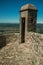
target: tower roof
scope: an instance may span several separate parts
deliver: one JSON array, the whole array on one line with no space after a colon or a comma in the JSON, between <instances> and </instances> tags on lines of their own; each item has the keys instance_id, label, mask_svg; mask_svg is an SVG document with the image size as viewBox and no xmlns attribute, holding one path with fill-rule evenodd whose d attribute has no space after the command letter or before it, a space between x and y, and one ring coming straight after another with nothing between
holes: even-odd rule
<instances>
[{"instance_id":1,"label":"tower roof","mask_svg":"<svg viewBox=\"0 0 43 65\"><path fill-rule=\"evenodd\" d=\"M32 4L27 4L23 6L22 6L20 11L29 9L36 10L38 9Z\"/></svg>"}]
</instances>

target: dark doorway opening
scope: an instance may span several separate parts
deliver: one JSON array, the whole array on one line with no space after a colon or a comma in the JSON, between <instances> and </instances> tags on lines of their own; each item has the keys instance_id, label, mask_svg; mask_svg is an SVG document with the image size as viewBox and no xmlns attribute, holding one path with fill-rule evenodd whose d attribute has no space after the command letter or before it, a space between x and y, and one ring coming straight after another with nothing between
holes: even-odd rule
<instances>
[{"instance_id":1,"label":"dark doorway opening","mask_svg":"<svg viewBox=\"0 0 43 65\"><path fill-rule=\"evenodd\" d=\"M24 43L25 41L25 18L20 18L22 19L21 22L21 43Z\"/></svg>"}]
</instances>

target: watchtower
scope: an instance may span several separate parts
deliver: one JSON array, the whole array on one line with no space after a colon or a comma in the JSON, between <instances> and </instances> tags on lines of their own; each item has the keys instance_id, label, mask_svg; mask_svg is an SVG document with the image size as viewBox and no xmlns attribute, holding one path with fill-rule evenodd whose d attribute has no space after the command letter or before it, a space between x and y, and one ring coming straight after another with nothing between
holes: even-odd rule
<instances>
[{"instance_id":1,"label":"watchtower","mask_svg":"<svg viewBox=\"0 0 43 65\"><path fill-rule=\"evenodd\" d=\"M20 39L21 43L24 43L26 38L26 34L30 31L31 31L35 32L36 30L36 26L37 14L37 10L35 6L31 4L27 4L23 6L22 5L20 12Z\"/></svg>"}]
</instances>

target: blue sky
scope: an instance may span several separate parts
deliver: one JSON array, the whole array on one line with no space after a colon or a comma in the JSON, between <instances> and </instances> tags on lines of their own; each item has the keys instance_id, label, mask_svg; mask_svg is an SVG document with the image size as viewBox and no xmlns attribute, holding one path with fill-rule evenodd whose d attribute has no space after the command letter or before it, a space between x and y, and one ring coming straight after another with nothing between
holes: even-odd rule
<instances>
[{"instance_id":1,"label":"blue sky","mask_svg":"<svg viewBox=\"0 0 43 65\"><path fill-rule=\"evenodd\" d=\"M19 23L20 21L20 15L19 11L22 6L28 3L30 4L34 4L37 8L38 9L37 18L37 23L43 23L43 0L0 0L0 23Z\"/></svg>"}]
</instances>

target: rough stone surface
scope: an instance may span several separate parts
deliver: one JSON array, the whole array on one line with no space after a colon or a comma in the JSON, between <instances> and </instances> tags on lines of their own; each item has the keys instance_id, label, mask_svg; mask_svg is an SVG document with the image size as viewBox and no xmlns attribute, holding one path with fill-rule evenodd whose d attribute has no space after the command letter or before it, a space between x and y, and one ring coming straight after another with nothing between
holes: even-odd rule
<instances>
[{"instance_id":1,"label":"rough stone surface","mask_svg":"<svg viewBox=\"0 0 43 65\"><path fill-rule=\"evenodd\" d=\"M38 33L30 32L27 34L27 38L25 43L20 44L19 42L20 40L19 39L19 35L16 36L14 35L8 39L11 40L9 42L6 46L1 49L0 50L0 65L43 65L43 35ZM16 40L15 41L15 39L16 39Z\"/></svg>"}]
</instances>

